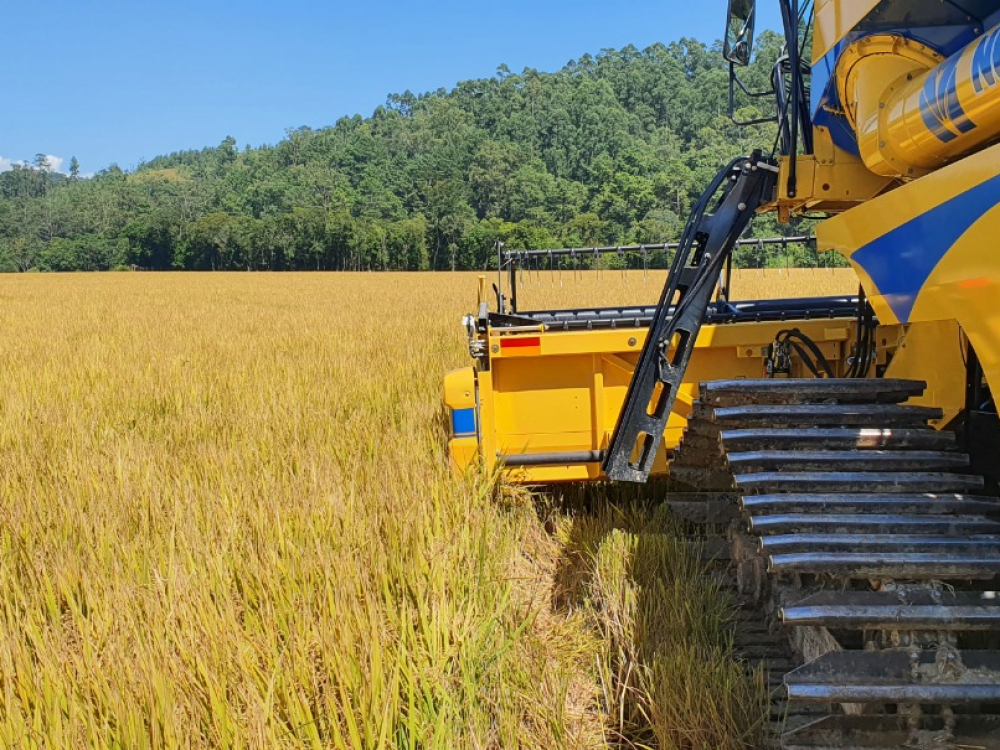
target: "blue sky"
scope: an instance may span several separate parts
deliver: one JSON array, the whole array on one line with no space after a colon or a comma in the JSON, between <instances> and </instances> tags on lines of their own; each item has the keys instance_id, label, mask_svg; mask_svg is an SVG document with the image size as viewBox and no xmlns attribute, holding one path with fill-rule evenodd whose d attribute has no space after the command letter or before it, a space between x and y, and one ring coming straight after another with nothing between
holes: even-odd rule
<instances>
[{"instance_id":1,"label":"blue sky","mask_svg":"<svg viewBox=\"0 0 1000 750\"><path fill-rule=\"evenodd\" d=\"M392 92L448 89L461 80L491 75L502 62L515 71L528 67L551 72L584 53L633 43L640 48L690 35L708 42L722 36L727 0L603 2L595 0L513 0L485 3L431 0L422 3L301 0L267 2L220 0L44 0L29 2L10 1L0 13L5 32L0 87L5 94L0 121L0 167L44 152L65 171L74 154L87 174L115 162L126 169L162 153L217 144L229 134L242 146L278 142L288 127L329 125L343 115L368 114ZM777 4L762 0L758 28L778 27Z\"/></svg>"}]
</instances>

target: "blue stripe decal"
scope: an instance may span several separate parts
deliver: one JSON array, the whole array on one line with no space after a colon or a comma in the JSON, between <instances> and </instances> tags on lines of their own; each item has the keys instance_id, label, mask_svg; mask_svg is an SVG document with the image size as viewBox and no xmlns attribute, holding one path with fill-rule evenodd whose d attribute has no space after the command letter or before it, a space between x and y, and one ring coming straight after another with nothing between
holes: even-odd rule
<instances>
[{"instance_id":1,"label":"blue stripe decal","mask_svg":"<svg viewBox=\"0 0 1000 750\"><path fill-rule=\"evenodd\" d=\"M860 156L855 134L845 116L841 114L842 108L836 88L834 74L837 61L843 51L853 40L849 38L839 42L819 61L812 67L811 96L811 109L814 126L828 128L832 139L837 147L856 156Z\"/></svg>"},{"instance_id":2,"label":"blue stripe decal","mask_svg":"<svg viewBox=\"0 0 1000 750\"><path fill-rule=\"evenodd\" d=\"M958 94L958 66L962 59L961 55L956 54L934 69L928 75L919 95L919 106L922 120L926 128L934 134L940 141L947 143L976 128L976 124L967 115Z\"/></svg>"},{"instance_id":3,"label":"blue stripe decal","mask_svg":"<svg viewBox=\"0 0 1000 750\"><path fill-rule=\"evenodd\" d=\"M452 409L452 431L454 436L476 436L476 417L474 408Z\"/></svg>"},{"instance_id":4,"label":"blue stripe decal","mask_svg":"<svg viewBox=\"0 0 1000 750\"><path fill-rule=\"evenodd\" d=\"M1000 174L902 225L858 249L851 258L867 272L899 320L907 323L918 294L934 269L948 251L968 229L990 209L1000 203Z\"/></svg>"}]
</instances>

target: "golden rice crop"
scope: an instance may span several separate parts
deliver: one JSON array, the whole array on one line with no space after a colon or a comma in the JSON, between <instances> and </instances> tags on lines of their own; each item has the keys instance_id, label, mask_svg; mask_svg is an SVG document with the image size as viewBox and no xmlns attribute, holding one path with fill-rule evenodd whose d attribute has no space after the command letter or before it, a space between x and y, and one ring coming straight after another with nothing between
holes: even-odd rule
<instances>
[{"instance_id":1,"label":"golden rice crop","mask_svg":"<svg viewBox=\"0 0 1000 750\"><path fill-rule=\"evenodd\" d=\"M636 557L627 529L587 548L581 569L604 571L573 607L554 604L575 518L556 508L556 534L545 534L533 504L515 491L500 493L488 476L452 477L441 441L440 383L444 371L468 363L459 316L473 307L475 274L110 274L0 276L0 746L26 748L306 748L605 747L621 734L619 689L646 691L638 704L663 747L668 695L653 691L654 659L642 684L616 682L608 676L624 664L611 650L633 647L609 630L615 622L651 616L641 609L629 615L607 603L626 587L654 586L669 570L635 579L611 561Z\"/></svg>"},{"instance_id":2,"label":"golden rice crop","mask_svg":"<svg viewBox=\"0 0 1000 750\"><path fill-rule=\"evenodd\" d=\"M529 269L520 273L517 292L519 309L543 309L589 305L608 306L627 304L656 304L667 276L665 270L635 271L608 270L600 271L554 271ZM730 299L737 300L815 296L830 296L856 293L858 286L857 276L851 268L734 269ZM496 271L485 275L490 284L498 283Z\"/></svg>"}]
</instances>

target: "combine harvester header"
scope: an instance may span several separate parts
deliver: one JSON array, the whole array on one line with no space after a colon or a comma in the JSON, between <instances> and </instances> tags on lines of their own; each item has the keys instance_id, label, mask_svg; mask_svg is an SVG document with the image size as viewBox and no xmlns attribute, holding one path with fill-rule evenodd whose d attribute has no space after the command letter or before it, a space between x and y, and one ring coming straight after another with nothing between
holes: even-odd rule
<instances>
[{"instance_id":1,"label":"combine harvester header","mask_svg":"<svg viewBox=\"0 0 1000 750\"><path fill-rule=\"evenodd\" d=\"M452 372L446 379L445 400L451 416L452 434L449 444L453 462L459 470L480 459L489 469L500 464L512 481L530 484L604 479L603 460L650 326L661 308L658 304L538 310L521 309L517 292L525 275L545 264L610 256L631 258L638 268L654 253L676 253L680 243L541 250L510 250L498 245L498 276L491 296L486 290L486 277L481 278L477 311L464 321L475 366ZM732 265L725 262L714 276L705 327L694 346L693 362L679 391L680 397L665 430L666 446L656 449L656 475L666 474L668 454L677 446L701 377L761 377L771 370L785 375L818 373L824 368L850 368L851 342L858 324L873 329L875 324L856 295L757 301L730 300ZM738 247L810 248L814 240L805 236L739 240ZM876 354L867 351L867 368L876 367Z\"/></svg>"}]
</instances>

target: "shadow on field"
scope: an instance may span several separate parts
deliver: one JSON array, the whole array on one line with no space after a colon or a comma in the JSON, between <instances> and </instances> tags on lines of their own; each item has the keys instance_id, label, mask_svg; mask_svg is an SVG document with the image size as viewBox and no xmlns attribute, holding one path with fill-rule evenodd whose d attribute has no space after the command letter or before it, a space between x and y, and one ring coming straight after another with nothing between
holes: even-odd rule
<instances>
[{"instance_id":1,"label":"shadow on field","mask_svg":"<svg viewBox=\"0 0 1000 750\"><path fill-rule=\"evenodd\" d=\"M536 507L547 528L558 536L563 547L551 586L551 608L558 613L588 612L603 644L597 670L608 730L623 748L639 746L681 750L708 748L731 750L757 747L767 714L767 696L761 675L749 675L734 653L731 621L736 606L717 573L704 560L697 530L672 516L663 498L676 487L665 481L640 488L621 485L590 485L551 489L536 496Z\"/></svg>"},{"instance_id":2,"label":"shadow on field","mask_svg":"<svg viewBox=\"0 0 1000 750\"><path fill-rule=\"evenodd\" d=\"M559 512L570 525L552 587L552 606L554 611L561 612L583 606L589 600L596 569L596 555L610 534L617 530L629 534L647 533L658 527L661 532L682 532L680 525L672 519L664 502L665 494L674 489L670 484L652 483L641 486L606 484L592 484L553 488L542 493L536 506L550 529L552 515Z\"/></svg>"}]
</instances>

